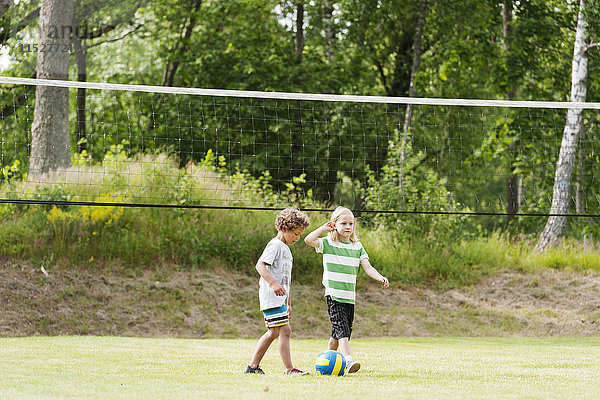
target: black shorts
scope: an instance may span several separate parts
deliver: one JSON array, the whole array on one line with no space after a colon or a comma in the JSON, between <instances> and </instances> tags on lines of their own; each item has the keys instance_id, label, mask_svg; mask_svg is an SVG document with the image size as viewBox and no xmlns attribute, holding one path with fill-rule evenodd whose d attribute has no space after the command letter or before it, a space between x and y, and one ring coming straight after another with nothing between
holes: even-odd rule
<instances>
[{"instance_id":1,"label":"black shorts","mask_svg":"<svg viewBox=\"0 0 600 400\"><path fill-rule=\"evenodd\" d=\"M334 339L338 340L342 338L346 338L350 339L352 330L354 315L354 304L340 302L333 300L330 296L326 296L329 318L332 326L331 337Z\"/></svg>"}]
</instances>

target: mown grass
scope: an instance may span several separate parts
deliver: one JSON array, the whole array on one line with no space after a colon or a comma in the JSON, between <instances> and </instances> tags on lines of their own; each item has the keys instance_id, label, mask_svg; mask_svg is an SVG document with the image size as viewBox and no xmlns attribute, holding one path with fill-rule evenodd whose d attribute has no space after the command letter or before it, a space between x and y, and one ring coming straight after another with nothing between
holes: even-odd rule
<instances>
[{"instance_id":1,"label":"mown grass","mask_svg":"<svg viewBox=\"0 0 600 400\"><path fill-rule=\"evenodd\" d=\"M316 375L313 367L316 356L326 345L325 340L292 340L292 357L296 366L313 371L309 377L285 377L275 344L267 353L261 364L267 375L245 375L241 372L253 352L255 340L203 340L96 337L33 337L0 339L0 358L4 361L0 373L0 397L14 399L181 399L190 398L231 399L329 399L333 398L364 399L398 398L407 399L592 399L600 397L600 367L597 361L600 356L600 338L519 339L513 338L494 339L428 338L360 339L353 341L354 356L362 362L362 369L356 374L340 377L324 377Z\"/></svg>"}]
</instances>

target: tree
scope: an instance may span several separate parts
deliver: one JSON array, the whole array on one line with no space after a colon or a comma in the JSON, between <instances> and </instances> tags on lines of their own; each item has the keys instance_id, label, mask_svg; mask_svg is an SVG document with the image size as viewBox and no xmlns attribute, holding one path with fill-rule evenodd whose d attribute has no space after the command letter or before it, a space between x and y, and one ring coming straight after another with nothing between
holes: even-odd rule
<instances>
[{"instance_id":1,"label":"tree","mask_svg":"<svg viewBox=\"0 0 600 400\"><path fill-rule=\"evenodd\" d=\"M68 88L64 88L45 86L37 86L34 118L32 126L32 140L29 172L30 176L34 176L70 166L71 160L69 141L69 95ZM60 50L69 47L72 28L74 9L73 0L42 0L39 23L39 43L45 43L47 48L56 51L42 51L41 46L38 52L37 69L37 79L68 79L69 53Z\"/></svg>"},{"instance_id":2,"label":"tree","mask_svg":"<svg viewBox=\"0 0 600 400\"><path fill-rule=\"evenodd\" d=\"M104 2L96 1L79 1L74 12L74 23L75 29L71 35L77 68L78 82L87 82L88 56L88 50L93 47L101 45L108 41L114 42L123 39L141 26L134 27L119 38L111 39L101 42L95 40L131 22L136 11L149 1L122 1L108 0ZM87 149L86 88L81 87L77 89L76 111L77 121L76 125L77 141L77 149L79 153ZM104 23L108 12L111 16L118 15L109 23ZM101 21L97 27L93 28L90 26L96 21Z\"/></svg>"},{"instance_id":3,"label":"tree","mask_svg":"<svg viewBox=\"0 0 600 400\"><path fill-rule=\"evenodd\" d=\"M425 17L427 6L427 0L421 0L419 12L419 18L417 24L413 45L413 60L411 70L409 86L409 97L414 97L416 93L415 86L415 77L418 72L421 59L421 44L425 22ZM407 143L410 139L410 130L412 122L413 108L411 104L407 104L406 109L404 123L402 130L400 161L403 163L407 157ZM402 192L404 186L403 177L401 173L399 183L400 189Z\"/></svg>"},{"instance_id":4,"label":"tree","mask_svg":"<svg viewBox=\"0 0 600 400\"><path fill-rule=\"evenodd\" d=\"M340 2L340 17L346 22L345 46L349 46L351 42L356 43L358 50L354 55L354 63L370 63L369 68L375 68L382 88L387 96L399 97L408 95L413 53L414 37L419 18L421 2L398 0L382 2L370 0L362 2L350 1ZM364 83L366 88L370 88L369 94L379 94L373 92L373 81Z\"/></svg>"},{"instance_id":5,"label":"tree","mask_svg":"<svg viewBox=\"0 0 600 400\"><path fill-rule=\"evenodd\" d=\"M13 0L0 0L0 18L4 15L13 4Z\"/></svg>"},{"instance_id":6,"label":"tree","mask_svg":"<svg viewBox=\"0 0 600 400\"><path fill-rule=\"evenodd\" d=\"M304 48L305 43L304 32L304 1L300 0L301 1L297 1L296 16L296 41L295 46L296 62L301 63L302 59L302 55Z\"/></svg>"},{"instance_id":7,"label":"tree","mask_svg":"<svg viewBox=\"0 0 600 400\"><path fill-rule=\"evenodd\" d=\"M191 42L191 38L197 23L198 14L202 4L202 0L193 0L189 6L188 12L189 16L186 20L180 36L174 46L171 52L172 56L168 61L165 70L163 78L163 86L174 86L176 72L180 65L182 60L182 58Z\"/></svg>"},{"instance_id":8,"label":"tree","mask_svg":"<svg viewBox=\"0 0 600 400\"><path fill-rule=\"evenodd\" d=\"M325 43L325 47L326 59L327 63L333 62L335 56L333 48L334 48L336 41L336 35L333 18L334 6L335 2L328 0L323 0L322 15L322 21L324 33Z\"/></svg>"},{"instance_id":9,"label":"tree","mask_svg":"<svg viewBox=\"0 0 600 400\"><path fill-rule=\"evenodd\" d=\"M33 23L39 16L40 8L34 4L22 2L19 4L14 4L14 0L0 0L0 44L4 44L11 38ZM21 15L26 13L26 16L17 22L15 26L11 26L11 15ZM33 10L29 12L23 11L30 8L31 6L35 6Z\"/></svg>"},{"instance_id":10,"label":"tree","mask_svg":"<svg viewBox=\"0 0 600 400\"><path fill-rule=\"evenodd\" d=\"M496 82L507 100L522 99L529 99L533 100L546 98L562 100L569 89L563 82L569 82L571 50L564 45L572 42L575 32L573 24L577 14L574 8L578 6L562 2L533 0L526 2L504 0L502 9L503 43ZM543 133L520 109L508 109L504 122L507 129L506 144L498 147L502 149L501 161L506 164L506 225L513 231L519 228L514 226L518 220L514 217L525 207L523 199L535 197L543 199L552 197L545 189L553 177L553 170L548 174L539 174L543 171L533 166L532 159L545 160L534 155L555 151L548 146L540 145L533 149L527 145L533 140L545 141L542 137ZM540 202L529 202L537 207ZM532 181L536 182L536 188L532 187Z\"/></svg>"},{"instance_id":11,"label":"tree","mask_svg":"<svg viewBox=\"0 0 600 400\"><path fill-rule=\"evenodd\" d=\"M564 130L555 176L552 203L548 220L536 246L536 250L540 252L555 244L563 235L567 221L567 215L569 211L571 198L571 180L574 168L578 143L583 127L583 108L570 108L567 113L567 119ZM585 13L586 0L580 0L572 65L572 81L570 102L585 102L587 89L588 65L588 42L587 21Z\"/></svg>"},{"instance_id":12,"label":"tree","mask_svg":"<svg viewBox=\"0 0 600 400\"><path fill-rule=\"evenodd\" d=\"M599 118L600 110L596 110L593 116L587 124L583 128L580 138L577 166L578 173L575 188L575 195L576 213L581 215L586 213L585 199L584 164L586 156L585 139L592 124L600 122Z\"/></svg>"},{"instance_id":13,"label":"tree","mask_svg":"<svg viewBox=\"0 0 600 400\"><path fill-rule=\"evenodd\" d=\"M507 179L507 225L512 220L514 216L519 210L521 201L520 196L520 180L517 174L512 173L512 161L515 157L516 149L516 145L515 140L511 140L509 147L509 161L511 168L511 172ZM513 21L513 0L504 0L503 13L503 28L504 50L509 59L511 55L513 34L512 20ZM507 78L506 87L507 85L506 95L506 99L510 101L514 99L516 92L516 81L510 78L510 74L506 74Z\"/></svg>"}]
</instances>

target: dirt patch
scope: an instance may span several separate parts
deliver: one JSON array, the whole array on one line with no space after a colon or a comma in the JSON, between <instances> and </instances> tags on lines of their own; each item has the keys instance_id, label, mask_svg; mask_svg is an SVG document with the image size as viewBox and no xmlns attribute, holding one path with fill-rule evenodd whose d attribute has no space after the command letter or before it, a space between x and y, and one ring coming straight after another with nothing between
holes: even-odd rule
<instances>
[{"instance_id":1,"label":"dirt patch","mask_svg":"<svg viewBox=\"0 0 600 400\"><path fill-rule=\"evenodd\" d=\"M481 336L596 336L600 334L600 274L594 273L585 274L550 270L545 270L535 274L525 274L512 271L503 271L471 287L442 291L418 288L404 288L393 293L398 301L383 307L390 311L382 313L381 323L392 326L386 332L419 336L438 335ZM379 293L372 292L366 302L380 304L384 301Z\"/></svg>"},{"instance_id":2,"label":"dirt patch","mask_svg":"<svg viewBox=\"0 0 600 400\"><path fill-rule=\"evenodd\" d=\"M0 259L0 336L49 335L89 335L203 337L258 337L264 330L258 306L257 291L258 277L234 274L230 271L178 271L169 266L117 275L105 269L65 270L50 267L45 273L37 266ZM546 270L535 274L525 274L512 271L503 271L471 287L441 291L415 287L400 287L392 281L392 289L384 290L376 285L369 285L359 291L354 332L355 337L379 336L600 336L600 274ZM327 337L330 330L321 286L305 286L292 284L293 313L292 324L295 337Z\"/></svg>"}]
</instances>

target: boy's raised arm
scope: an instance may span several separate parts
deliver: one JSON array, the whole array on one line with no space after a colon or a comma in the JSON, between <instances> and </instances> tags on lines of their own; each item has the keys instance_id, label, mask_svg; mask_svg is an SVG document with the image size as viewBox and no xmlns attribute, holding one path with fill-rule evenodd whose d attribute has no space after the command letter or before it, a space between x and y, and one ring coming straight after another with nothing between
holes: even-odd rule
<instances>
[{"instance_id":1,"label":"boy's raised arm","mask_svg":"<svg viewBox=\"0 0 600 400\"><path fill-rule=\"evenodd\" d=\"M329 222L316 229L305 237L304 242L310 246L315 248L319 247L319 243L318 239L323 233L330 232L334 230L333 222Z\"/></svg>"}]
</instances>

